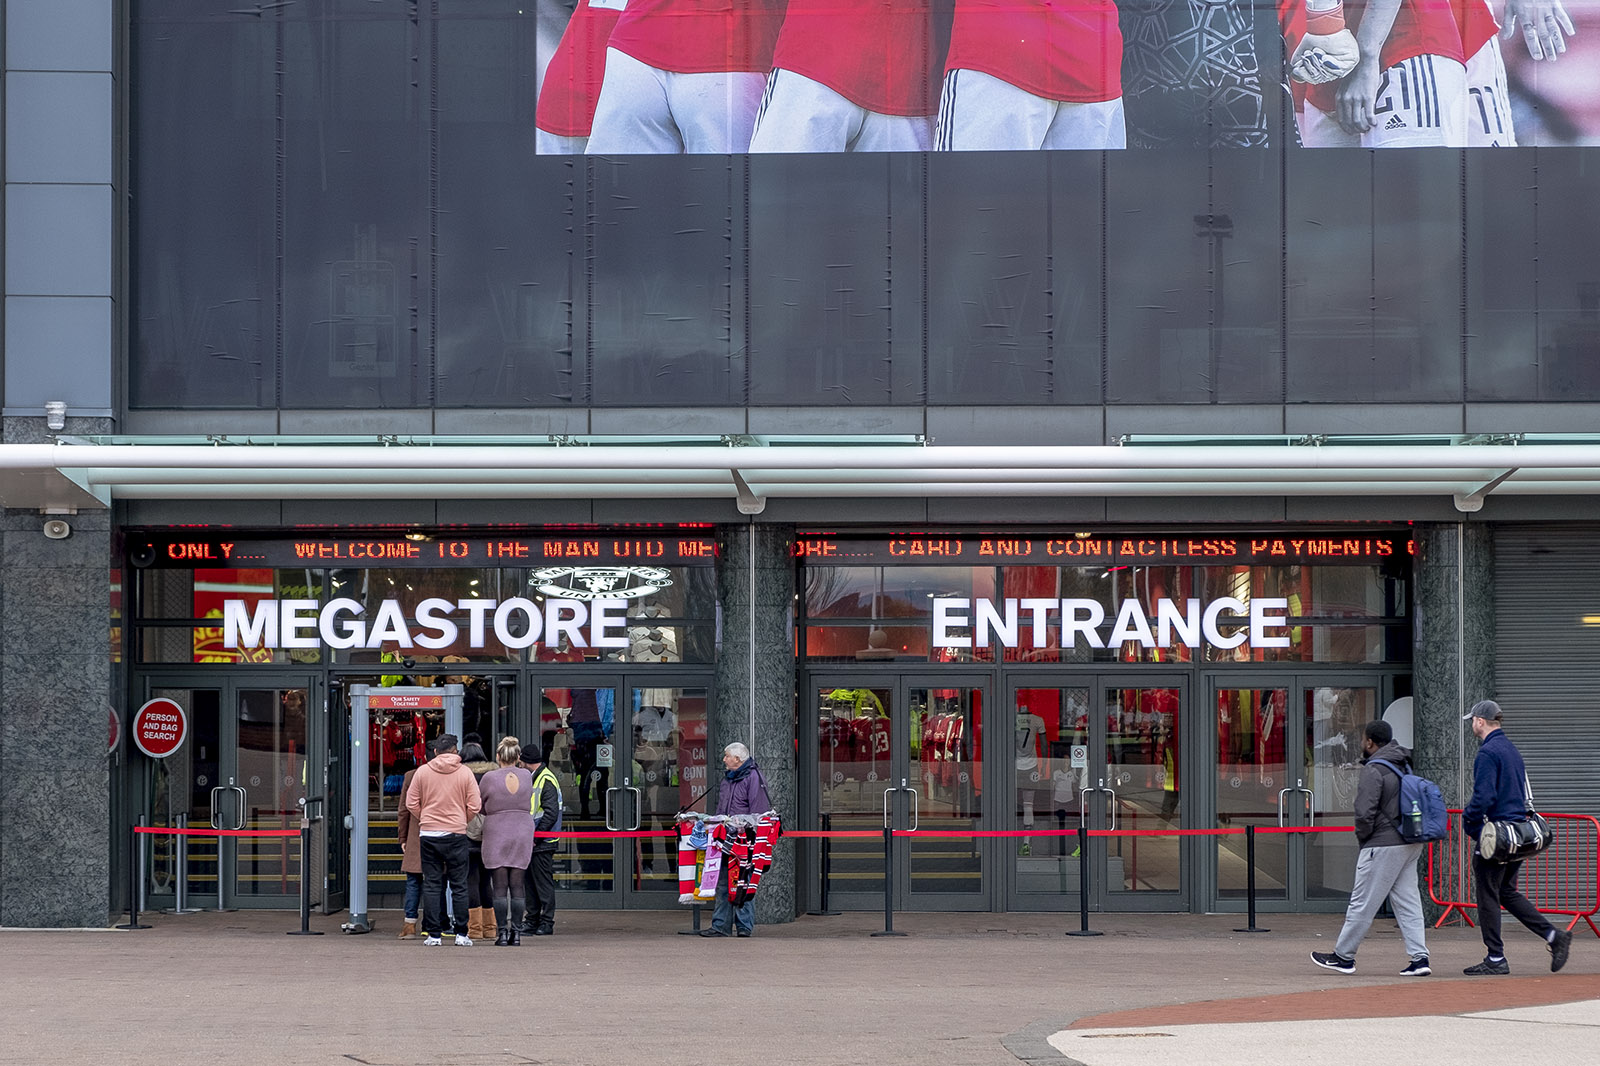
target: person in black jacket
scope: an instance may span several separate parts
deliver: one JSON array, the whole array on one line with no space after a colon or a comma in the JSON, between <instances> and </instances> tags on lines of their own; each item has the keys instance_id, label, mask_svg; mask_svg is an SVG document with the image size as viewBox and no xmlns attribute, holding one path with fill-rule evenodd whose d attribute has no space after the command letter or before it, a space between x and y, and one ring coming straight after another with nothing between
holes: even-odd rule
<instances>
[{"instance_id":1,"label":"person in black jacket","mask_svg":"<svg viewBox=\"0 0 1600 1066\"><path fill-rule=\"evenodd\" d=\"M534 776L534 791L532 809L535 816L535 841L529 865L526 871L527 903L526 916L521 930L523 934L541 936L553 935L555 911L554 859L559 840L549 835L562 829L563 799L557 777L545 764L543 750L539 744L530 743L522 748L522 765Z\"/></svg>"},{"instance_id":2,"label":"person in black jacket","mask_svg":"<svg viewBox=\"0 0 1600 1066\"><path fill-rule=\"evenodd\" d=\"M1502 731L1503 712L1495 701L1485 700L1477 702L1465 717L1481 745L1474 763L1474 785L1472 797L1463 812L1463 828L1475 842L1486 821L1525 821L1528 807L1528 786L1525 765L1518 749ZM1551 972L1559 971L1567 962L1572 938L1571 931L1557 929L1516 886L1522 862L1490 863L1474 847L1472 857L1480 930L1487 952L1485 960L1463 970L1466 975L1507 975L1510 971L1501 936L1501 908L1511 912L1524 926L1545 940L1551 955Z\"/></svg>"},{"instance_id":3,"label":"person in black jacket","mask_svg":"<svg viewBox=\"0 0 1600 1066\"><path fill-rule=\"evenodd\" d=\"M1344 925L1332 952L1311 952L1311 958L1317 965L1343 973L1354 973L1356 952L1384 898L1388 896L1410 959L1400 976L1427 976L1431 974L1416 865L1425 845L1404 841L1397 829L1400 818L1400 772L1409 765L1410 752L1393 741L1393 728L1385 721L1371 721L1366 725L1361 748L1365 756L1354 803L1354 828L1360 851Z\"/></svg>"}]
</instances>

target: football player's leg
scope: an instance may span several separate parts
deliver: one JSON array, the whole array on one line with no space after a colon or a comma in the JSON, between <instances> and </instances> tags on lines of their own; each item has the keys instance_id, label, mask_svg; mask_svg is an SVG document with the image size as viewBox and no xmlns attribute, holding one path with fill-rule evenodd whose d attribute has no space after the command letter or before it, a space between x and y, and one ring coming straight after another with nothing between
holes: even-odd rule
<instances>
[{"instance_id":1,"label":"football player's leg","mask_svg":"<svg viewBox=\"0 0 1600 1066\"><path fill-rule=\"evenodd\" d=\"M821 153L846 151L860 111L858 107L833 90L813 80L787 70L777 69L769 76L749 149L753 153Z\"/></svg>"},{"instance_id":2,"label":"football player's leg","mask_svg":"<svg viewBox=\"0 0 1600 1066\"><path fill-rule=\"evenodd\" d=\"M1465 68L1461 62L1436 55L1419 55L1396 64L1384 72L1374 107L1376 121L1373 127L1360 136L1361 146L1371 148L1408 147L1465 147L1467 143L1467 97Z\"/></svg>"},{"instance_id":3,"label":"football player's leg","mask_svg":"<svg viewBox=\"0 0 1600 1066\"><path fill-rule=\"evenodd\" d=\"M1336 115L1324 111L1307 101L1300 119L1300 130L1302 145L1308 148L1362 147L1362 135L1346 133L1339 124Z\"/></svg>"},{"instance_id":4,"label":"football player's leg","mask_svg":"<svg viewBox=\"0 0 1600 1066\"><path fill-rule=\"evenodd\" d=\"M588 141L588 137L576 137L556 135L536 128L536 155L573 155L584 154Z\"/></svg>"},{"instance_id":5,"label":"football player's leg","mask_svg":"<svg viewBox=\"0 0 1600 1066\"><path fill-rule=\"evenodd\" d=\"M667 97L666 79L670 76L616 49L608 49L605 73L586 152L590 154L675 154L684 152L683 140L673 120Z\"/></svg>"},{"instance_id":6,"label":"football player's leg","mask_svg":"<svg viewBox=\"0 0 1600 1066\"><path fill-rule=\"evenodd\" d=\"M1120 97L1110 101L1078 103L1060 102L1041 146L1047 149L1121 149L1126 147L1126 129L1123 102Z\"/></svg>"},{"instance_id":7,"label":"football player's leg","mask_svg":"<svg viewBox=\"0 0 1600 1066\"><path fill-rule=\"evenodd\" d=\"M674 120L682 134L685 152L693 154L747 153L767 79L765 74L750 72L668 74L668 98Z\"/></svg>"},{"instance_id":8,"label":"football player's leg","mask_svg":"<svg viewBox=\"0 0 1600 1066\"><path fill-rule=\"evenodd\" d=\"M1029 150L1041 148L1057 105L986 73L968 69L956 69L946 73L941 98L935 146L936 150L960 151L975 150Z\"/></svg>"},{"instance_id":9,"label":"football player's leg","mask_svg":"<svg viewBox=\"0 0 1600 1066\"><path fill-rule=\"evenodd\" d=\"M928 151L932 148L935 115L911 116L888 115L861 109L857 132L848 149L858 152Z\"/></svg>"},{"instance_id":10,"label":"football player's leg","mask_svg":"<svg viewBox=\"0 0 1600 1066\"><path fill-rule=\"evenodd\" d=\"M1469 147L1513 147L1517 145L1507 91L1506 74L1498 37L1491 37L1468 61L1466 65L1468 142Z\"/></svg>"}]
</instances>

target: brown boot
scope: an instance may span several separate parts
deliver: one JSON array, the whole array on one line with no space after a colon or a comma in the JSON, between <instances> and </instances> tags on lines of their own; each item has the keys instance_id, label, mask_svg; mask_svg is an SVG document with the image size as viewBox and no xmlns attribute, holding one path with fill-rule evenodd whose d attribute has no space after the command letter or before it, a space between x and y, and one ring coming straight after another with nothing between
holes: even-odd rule
<instances>
[{"instance_id":1,"label":"brown boot","mask_svg":"<svg viewBox=\"0 0 1600 1066\"><path fill-rule=\"evenodd\" d=\"M468 937L476 941L487 937L487 925L485 915L493 912L487 908L470 908L469 913Z\"/></svg>"},{"instance_id":2,"label":"brown boot","mask_svg":"<svg viewBox=\"0 0 1600 1066\"><path fill-rule=\"evenodd\" d=\"M405 920L398 939L405 940L416 939L418 934L417 922L414 920Z\"/></svg>"}]
</instances>

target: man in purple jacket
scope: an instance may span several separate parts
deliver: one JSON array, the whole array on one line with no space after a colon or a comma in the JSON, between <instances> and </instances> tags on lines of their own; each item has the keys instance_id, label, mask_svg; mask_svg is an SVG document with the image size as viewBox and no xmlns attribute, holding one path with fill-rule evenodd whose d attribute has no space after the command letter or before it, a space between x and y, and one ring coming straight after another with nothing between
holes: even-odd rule
<instances>
[{"instance_id":1,"label":"man in purple jacket","mask_svg":"<svg viewBox=\"0 0 1600 1066\"><path fill-rule=\"evenodd\" d=\"M761 814L772 808L764 779L750 751L744 744L736 742L725 746L723 757L725 772L715 813L721 815ZM719 880L712 926L699 934L706 937L726 937L735 931L740 938L753 935L755 899L750 898L743 905L735 907L728 898L728 877L724 876Z\"/></svg>"}]
</instances>

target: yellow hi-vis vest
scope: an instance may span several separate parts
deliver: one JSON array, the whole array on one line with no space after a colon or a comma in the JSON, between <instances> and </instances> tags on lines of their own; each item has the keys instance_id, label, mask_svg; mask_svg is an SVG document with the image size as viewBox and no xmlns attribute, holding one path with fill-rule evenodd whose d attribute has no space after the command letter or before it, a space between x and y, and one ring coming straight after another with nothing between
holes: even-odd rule
<instances>
[{"instance_id":1,"label":"yellow hi-vis vest","mask_svg":"<svg viewBox=\"0 0 1600 1066\"><path fill-rule=\"evenodd\" d=\"M546 762L534 777L530 810L536 823L542 816L542 796L544 785L547 781L556 787L557 793L560 797L559 779ZM559 829L561 822L560 809L558 800L557 817L553 829Z\"/></svg>"}]
</instances>

